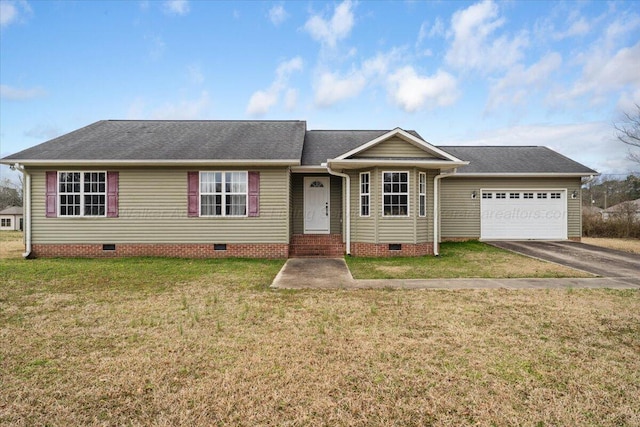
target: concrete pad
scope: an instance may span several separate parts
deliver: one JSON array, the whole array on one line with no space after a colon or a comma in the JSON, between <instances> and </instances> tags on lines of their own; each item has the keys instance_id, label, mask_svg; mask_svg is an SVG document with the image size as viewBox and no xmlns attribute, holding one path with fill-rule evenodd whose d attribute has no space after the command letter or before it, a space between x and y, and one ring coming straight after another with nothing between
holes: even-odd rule
<instances>
[{"instance_id":1,"label":"concrete pad","mask_svg":"<svg viewBox=\"0 0 640 427\"><path fill-rule=\"evenodd\" d=\"M482 278L441 279L388 279L354 280L344 259L340 258L290 258L285 264L272 283L271 287L281 289L400 289L415 290L422 289L426 290L505 289L511 290L528 289L564 289L579 288L640 289L640 277L553 278L486 279Z\"/></svg>"},{"instance_id":2,"label":"concrete pad","mask_svg":"<svg viewBox=\"0 0 640 427\"><path fill-rule=\"evenodd\" d=\"M270 286L274 288L295 289L316 289L320 288L325 289L348 288L353 286L354 280L343 258L290 258L287 261Z\"/></svg>"}]
</instances>

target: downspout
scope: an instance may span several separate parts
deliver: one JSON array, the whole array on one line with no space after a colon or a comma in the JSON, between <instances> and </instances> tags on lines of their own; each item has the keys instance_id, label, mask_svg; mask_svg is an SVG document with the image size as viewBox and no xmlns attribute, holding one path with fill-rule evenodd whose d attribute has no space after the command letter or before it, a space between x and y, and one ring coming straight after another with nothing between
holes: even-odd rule
<instances>
[{"instance_id":1,"label":"downspout","mask_svg":"<svg viewBox=\"0 0 640 427\"><path fill-rule=\"evenodd\" d=\"M345 218L346 248L346 254L351 255L350 247L351 245L351 229L350 196L350 175L332 170L328 163L323 164L323 166L326 166L328 173L332 175L341 177L345 179L346 192L345 197L346 197L345 206Z\"/></svg>"},{"instance_id":2,"label":"downspout","mask_svg":"<svg viewBox=\"0 0 640 427\"><path fill-rule=\"evenodd\" d=\"M434 200L433 207L434 205L433 220L433 248L434 256L439 256L440 231L439 228L439 183L440 179L444 178L451 175L455 174L456 170L457 169L453 169L453 172L445 173L446 174L440 173L434 177Z\"/></svg>"},{"instance_id":3,"label":"downspout","mask_svg":"<svg viewBox=\"0 0 640 427\"><path fill-rule=\"evenodd\" d=\"M26 171L24 167L18 163L14 163L12 169L20 171L24 175L23 192L23 207L25 220L24 223L25 251L22 255L25 259L30 256L32 250L31 237L31 175Z\"/></svg>"}]
</instances>

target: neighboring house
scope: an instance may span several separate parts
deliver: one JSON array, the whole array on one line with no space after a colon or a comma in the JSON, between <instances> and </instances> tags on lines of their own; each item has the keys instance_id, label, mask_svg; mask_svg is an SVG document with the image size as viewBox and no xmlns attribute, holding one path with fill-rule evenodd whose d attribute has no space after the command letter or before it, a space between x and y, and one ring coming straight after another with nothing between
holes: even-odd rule
<instances>
[{"instance_id":1,"label":"neighboring house","mask_svg":"<svg viewBox=\"0 0 640 427\"><path fill-rule=\"evenodd\" d=\"M291 256L376 256L437 254L440 240L483 239L581 239L581 178L598 173L545 147L436 147L411 130L307 130L305 121L101 121L0 160L25 172L25 217L27 256L116 256L261 257L284 258Z\"/></svg>"},{"instance_id":2,"label":"neighboring house","mask_svg":"<svg viewBox=\"0 0 640 427\"><path fill-rule=\"evenodd\" d=\"M582 213L583 215L587 215L593 217L604 218L604 209L600 208L596 206L587 206L583 205L582 208Z\"/></svg>"},{"instance_id":3,"label":"neighboring house","mask_svg":"<svg viewBox=\"0 0 640 427\"><path fill-rule=\"evenodd\" d=\"M602 214L604 220L616 218L628 219L632 217L636 220L640 221L640 199L635 199L637 200L623 202L610 207L604 210Z\"/></svg>"},{"instance_id":4,"label":"neighboring house","mask_svg":"<svg viewBox=\"0 0 640 427\"><path fill-rule=\"evenodd\" d=\"M12 206L0 211L0 230L7 231L12 231L23 230L23 207Z\"/></svg>"}]
</instances>

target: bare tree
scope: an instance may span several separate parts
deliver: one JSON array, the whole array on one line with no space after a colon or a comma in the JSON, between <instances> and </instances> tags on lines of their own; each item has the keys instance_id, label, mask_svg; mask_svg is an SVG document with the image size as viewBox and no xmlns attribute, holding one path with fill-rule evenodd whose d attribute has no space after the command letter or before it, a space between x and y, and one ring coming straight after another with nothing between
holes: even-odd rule
<instances>
[{"instance_id":1,"label":"bare tree","mask_svg":"<svg viewBox=\"0 0 640 427\"><path fill-rule=\"evenodd\" d=\"M618 123L614 123L617 138L622 142L630 146L629 159L636 162L640 163L640 151L635 151L635 147L640 149L640 105L635 104L636 110L634 113L624 113L624 119Z\"/></svg>"}]
</instances>

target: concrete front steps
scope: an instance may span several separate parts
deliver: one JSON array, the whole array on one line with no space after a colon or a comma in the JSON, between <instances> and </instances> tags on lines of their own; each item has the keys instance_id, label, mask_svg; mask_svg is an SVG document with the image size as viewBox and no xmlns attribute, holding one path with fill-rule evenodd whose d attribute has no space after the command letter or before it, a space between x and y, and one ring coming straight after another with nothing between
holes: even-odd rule
<instances>
[{"instance_id":1,"label":"concrete front steps","mask_svg":"<svg viewBox=\"0 0 640 427\"><path fill-rule=\"evenodd\" d=\"M292 236L289 248L289 257L318 257L323 258L344 257L345 246L342 240L342 234L296 234Z\"/></svg>"}]
</instances>

